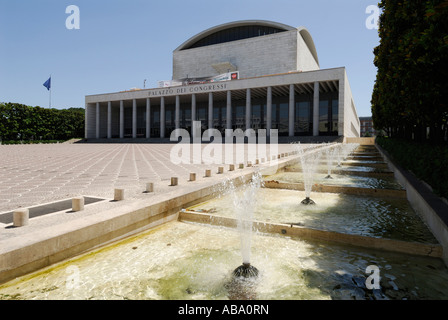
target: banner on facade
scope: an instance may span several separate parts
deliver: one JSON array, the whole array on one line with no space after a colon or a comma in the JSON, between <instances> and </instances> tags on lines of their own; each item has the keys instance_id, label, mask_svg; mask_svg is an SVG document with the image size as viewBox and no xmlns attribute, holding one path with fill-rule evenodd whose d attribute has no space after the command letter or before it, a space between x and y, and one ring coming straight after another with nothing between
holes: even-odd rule
<instances>
[{"instance_id":1,"label":"banner on facade","mask_svg":"<svg viewBox=\"0 0 448 320\"><path fill-rule=\"evenodd\" d=\"M158 81L158 87L161 88L177 86L182 86L196 84L203 84L217 82L235 80L239 79L239 73L239 71L232 72L221 74L217 76L202 78L189 78L177 80Z\"/></svg>"}]
</instances>

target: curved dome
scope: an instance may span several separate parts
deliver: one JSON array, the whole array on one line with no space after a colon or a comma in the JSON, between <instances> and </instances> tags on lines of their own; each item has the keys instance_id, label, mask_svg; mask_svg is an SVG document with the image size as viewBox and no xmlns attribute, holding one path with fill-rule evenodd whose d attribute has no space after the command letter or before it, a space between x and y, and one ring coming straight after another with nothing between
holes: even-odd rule
<instances>
[{"instance_id":1,"label":"curved dome","mask_svg":"<svg viewBox=\"0 0 448 320\"><path fill-rule=\"evenodd\" d=\"M205 30L187 40L174 50L174 52L221 43L239 40L263 35L295 30L298 30L304 40L318 65L319 63L317 52L313 39L307 29L303 27L297 28L287 25L275 22L263 20L243 20L223 24Z\"/></svg>"}]
</instances>

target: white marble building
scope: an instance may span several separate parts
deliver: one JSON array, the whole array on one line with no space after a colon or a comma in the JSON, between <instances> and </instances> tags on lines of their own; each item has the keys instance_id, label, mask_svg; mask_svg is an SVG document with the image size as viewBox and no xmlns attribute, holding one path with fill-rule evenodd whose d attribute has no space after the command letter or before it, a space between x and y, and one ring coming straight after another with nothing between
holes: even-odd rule
<instances>
[{"instance_id":1,"label":"white marble building","mask_svg":"<svg viewBox=\"0 0 448 320\"><path fill-rule=\"evenodd\" d=\"M278 129L278 136L327 136L360 137L360 124L345 68L320 69L317 51L310 33L304 27L296 28L270 21L250 20L229 23L208 29L187 40L173 51L173 80L183 85L86 96L86 127L85 138L90 139L118 139L123 138L144 139L169 138L172 131L177 128L191 129L192 121L201 121L202 129L214 128L224 133L226 129L267 129L268 136L271 129ZM203 79L234 71L238 72L240 79L216 82L208 82Z\"/></svg>"}]
</instances>

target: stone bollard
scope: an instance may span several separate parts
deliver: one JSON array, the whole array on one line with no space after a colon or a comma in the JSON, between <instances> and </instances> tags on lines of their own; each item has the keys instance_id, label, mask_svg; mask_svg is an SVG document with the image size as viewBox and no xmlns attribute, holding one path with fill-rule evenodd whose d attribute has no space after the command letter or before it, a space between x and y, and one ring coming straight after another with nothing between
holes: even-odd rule
<instances>
[{"instance_id":1,"label":"stone bollard","mask_svg":"<svg viewBox=\"0 0 448 320\"><path fill-rule=\"evenodd\" d=\"M229 167L229 171L234 171L235 169L235 165L234 164L230 164Z\"/></svg>"},{"instance_id":2,"label":"stone bollard","mask_svg":"<svg viewBox=\"0 0 448 320\"><path fill-rule=\"evenodd\" d=\"M252 162L250 161L247 162L247 167L252 167Z\"/></svg>"},{"instance_id":3,"label":"stone bollard","mask_svg":"<svg viewBox=\"0 0 448 320\"><path fill-rule=\"evenodd\" d=\"M146 186L146 193L149 193L154 191L154 184L152 183L147 183Z\"/></svg>"},{"instance_id":4,"label":"stone bollard","mask_svg":"<svg viewBox=\"0 0 448 320\"><path fill-rule=\"evenodd\" d=\"M224 172L224 167L220 166L219 168L218 166L218 174L223 174Z\"/></svg>"},{"instance_id":5,"label":"stone bollard","mask_svg":"<svg viewBox=\"0 0 448 320\"><path fill-rule=\"evenodd\" d=\"M29 217L29 210L27 209L18 209L14 211L13 216L13 226L16 227L20 227L28 225Z\"/></svg>"},{"instance_id":6,"label":"stone bollard","mask_svg":"<svg viewBox=\"0 0 448 320\"><path fill-rule=\"evenodd\" d=\"M209 169L208 168L205 172L205 177L211 177L211 170Z\"/></svg>"},{"instance_id":7,"label":"stone bollard","mask_svg":"<svg viewBox=\"0 0 448 320\"><path fill-rule=\"evenodd\" d=\"M178 184L178 178L176 177L172 177L171 180L171 186L177 186Z\"/></svg>"},{"instance_id":8,"label":"stone bollard","mask_svg":"<svg viewBox=\"0 0 448 320\"><path fill-rule=\"evenodd\" d=\"M239 169L244 169L244 164L242 163L239 164Z\"/></svg>"},{"instance_id":9,"label":"stone bollard","mask_svg":"<svg viewBox=\"0 0 448 320\"><path fill-rule=\"evenodd\" d=\"M196 181L196 173L190 173L190 181Z\"/></svg>"},{"instance_id":10,"label":"stone bollard","mask_svg":"<svg viewBox=\"0 0 448 320\"><path fill-rule=\"evenodd\" d=\"M120 201L124 200L124 189L115 189L114 192L114 201Z\"/></svg>"},{"instance_id":11,"label":"stone bollard","mask_svg":"<svg viewBox=\"0 0 448 320\"><path fill-rule=\"evenodd\" d=\"M84 208L85 201L83 196L79 196L81 197L76 197L72 199L72 211L75 212L81 211L85 209Z\"/></svg>"}]
</instances>

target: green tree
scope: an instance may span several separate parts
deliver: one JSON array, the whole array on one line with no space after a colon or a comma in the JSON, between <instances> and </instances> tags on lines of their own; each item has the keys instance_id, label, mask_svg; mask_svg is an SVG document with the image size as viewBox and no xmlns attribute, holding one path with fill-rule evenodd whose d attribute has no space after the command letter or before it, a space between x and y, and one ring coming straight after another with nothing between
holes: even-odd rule
<instances>
[{"instance_id":1,"label":"green tree","mask_svg":"<svg viewBox=\"0 0 448 320\"><path fill-rule=\"evenodd\" d=\"M375 58L374 63L378 69L377 77L372 97L372 114L376 129L384 129L389 135L393 136L422 141L426 139L426 128L430 128L430 139L434 142L441 142L446 137L448 121L448 60L448 0L431 0L427 1L415 0L382 0L379 4L383 11L380 20L379 34L380 38L380 45L374 49Z\"/></svg>"},{"instance_id":2,"label":"green tree","mask_svg":"<svg viewBox=\"0 0 448 320\"><path fill-rule=\"evenodd\" d=\"M9 140L17 141L20 140L67 140L73 138L79 138L84 136L84 108L73 108L60 110L56 109L49 109L38 107L32 107L15 103L0 103L0 136L4 141Z\"/></svg>"}]
</instances>

